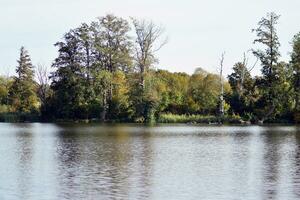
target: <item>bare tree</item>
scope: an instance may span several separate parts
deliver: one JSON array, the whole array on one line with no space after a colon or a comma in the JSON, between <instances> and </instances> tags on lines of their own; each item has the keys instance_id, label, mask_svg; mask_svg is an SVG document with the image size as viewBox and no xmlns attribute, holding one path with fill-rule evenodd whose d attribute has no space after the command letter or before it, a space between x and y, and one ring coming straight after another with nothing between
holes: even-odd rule
<instances>
[{"instance_id":1,"label":"bare tree","mask_svg":"<svg viewBox=\"0 0 300 200\"><path fill-rule=\"evenodd\" d=\"M144 90L145 84L145 75L149 70L152 65L158 61L155 56L155 53L163 47L167 42L167 38L162 38L163 32L164 34L164 29L160 26L155 25L152 21L140 20L139 20L132 18L133 23L136 35L135 48L135 57L137 65L138 70L141 76L140 79L140 84Z\"/></svg>"},{"instance_id":2,"label":"bare tree","mask_svg":"<svg viewBox=\"0 0 300 200\"><path fill-rule=\"evenodd\" d=\"M224 116L224 88L223 73L223 68L224 62L225 52L223 52L220 59L220 67L219 65L220 69L219 67L220 71L220 89L221 87L220 92L220 105L219 112L221 116Z\"/></svg>"},{"instance_id":3,"label":"bare tree","mask_svg":"<svg viewBox=\"0 0 300 200\"><path fill-rule=\"evenodd\" d=\"M40 99L42 104L43 104L47 101L46 100L48 93L50 80L49 76L49 72L48 68L44 65L39 63L37 66L36 77L37 75L38 87L38 95Z\"/></svg>"},{"instance_id":4,"label":"bare tree","mask_svg":"<svg viewBox=\"0 0 300 200\"><path fill-rule=\"evenodd\" d=\"M240 89L240 94L243 94L244 86L245 76L247 72L251 73L251 72L257 64L259 59L257 57L256 60L252 66L248 67L249 57L248 55L247 57L247 53L251 51L254 51L252 50L248 50L246 54L246 52L244 52L243 57L242 67L243 67L242 69Z\"/></svg>"}]
</instances>

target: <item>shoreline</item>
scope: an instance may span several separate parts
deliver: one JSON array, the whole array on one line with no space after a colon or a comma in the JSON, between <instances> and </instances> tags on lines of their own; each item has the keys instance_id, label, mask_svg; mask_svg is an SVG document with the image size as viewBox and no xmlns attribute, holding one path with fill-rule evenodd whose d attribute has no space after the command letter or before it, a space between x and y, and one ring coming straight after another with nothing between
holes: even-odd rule
<instances>
[{"instance_id":1,"label":"shoreline","mask_svg":"<svg viewBox=\"0 0 300 200\"><path fill-rule=\"evenodd\" d=\"M185 114L179 115L177 114L163 113L157 116L154 120L150 121L145 119L141 120L132 119L128 117L123 119L109 119L104 121L99 118L83 119L48 119L44 117L37 113L0 113L0 122L3 123L62 123L85 124L90 124L94 123L103 124L176 124L199 125L242 125L246 126L251 125L272 125L276 124L285 125L297 125L298 123L291 119L268 119L263 122L259 120L255 119L244 119L237 115L228 115L222 116L193 114Z\"/></svg>"}]
</instances>

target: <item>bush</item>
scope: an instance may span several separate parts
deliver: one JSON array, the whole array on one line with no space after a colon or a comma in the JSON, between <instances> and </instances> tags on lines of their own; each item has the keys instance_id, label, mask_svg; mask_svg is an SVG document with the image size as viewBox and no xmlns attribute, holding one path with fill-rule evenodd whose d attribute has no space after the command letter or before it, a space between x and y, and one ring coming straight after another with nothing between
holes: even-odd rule
<instances>
[{"instance_id":1,"label":"bush","mask_svg":"<svg viewBox=\"0 0 300 200\"><path fill-rule=\"evenodd\" d=\"M0 105L0 113L7 113L11 111L11 106L5 105Z\"/></svg>"},{"instance_id":2,"label":"bush","mask_svg":"<svg viewBox=\"0 0 300 200\"><path fill-rule=\"evenodd\" d=\"M167 114L161 114L159 117L158 122L161 123L208 123L217 122L217 118L215 116L211 116L193 115L188 115L184 114L182 115L178 115L169 113Z\"/></svg>"},{"instance_id":3,"label":"bush","mask_svg":"<svg viewBox=\"0 0 300 200\"><path fill-rule=\"evenodd\" d=\"M24 122L36 122L40 121L40 117L38 113L13 113L9 112L7 113L0 113L0 122L7 122L11 123Z\"/></svg>"},{"instance_id":4,"label":"bush","mask_svg":"<svg viewBox=\"0 0 300 200\"><path fill-rule=\"evenodd\" d=\"M214 123L234 123L239 124L241 123L241 119L240 116L236 115L229 116L225 116L221 118L216 116L206 115L208 116L198 115L190 115L182 114L184 115L179 115L168 113L166 114L161 114L159 117L158 122L161 123L201 123L205 124Z\"/></svg>"}]
</instances>

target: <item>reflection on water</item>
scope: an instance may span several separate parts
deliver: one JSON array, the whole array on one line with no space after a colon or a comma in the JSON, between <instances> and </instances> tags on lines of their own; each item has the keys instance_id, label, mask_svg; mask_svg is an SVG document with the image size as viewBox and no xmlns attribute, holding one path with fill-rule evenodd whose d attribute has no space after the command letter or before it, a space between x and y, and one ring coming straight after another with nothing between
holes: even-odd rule
<instances>
[{"instance_id":1,"label":"reflection on water","mask_svg":"<svg viewBox=\"0 0 300 200\"><path fill-rule=\"evenodd\" d=\"M296 127L267 127L251 126L247 127L235 126L216 127L210 126L191 126L181 125L148 127L139 125L77 125L33 124L0 124L0 200L31 199L37 200L70 199L196 199L300 199L300 130Z\"/></svg>"},{"instance_id":2,"label":"reflection on water","mask_svg":"<svg viewBox=\"0 0 300 200\"><path fill-rule=\"evenodd\" d=\"M292 173L292 177L293 177L291 181L292 181L293 186L293 190L296 195L297 195L298 199L300 199L300 164L300 134L296 134L295 137L295 142L294 159L291 167Z\"/></svg>"}]
</instances>

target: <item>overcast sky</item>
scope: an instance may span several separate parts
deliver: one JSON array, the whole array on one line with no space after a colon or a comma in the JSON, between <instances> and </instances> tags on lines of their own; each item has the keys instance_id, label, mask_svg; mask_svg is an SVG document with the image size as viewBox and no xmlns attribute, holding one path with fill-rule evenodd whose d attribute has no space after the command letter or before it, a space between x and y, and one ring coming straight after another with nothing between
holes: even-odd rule
<instances>
[{"instance_id":1,"label":"overcast sky","mask_svg":"<svg viewBox=\"0 0 300 200\"><path fill-rule=\"evenodd\" d=\"M278 27L278 34L280 39L282 59L288 61L291 48L291 41L294 35L300 31L300 0L0 0L0 73L5 73L9 70L11 74L15 71L19 50L22 45L27 48L31 56L33 64L42 63L50 66L53 60L57 55L57 49L52 45L61 39L64 33L70 29L75 28L83 22L89 23L97 17L110 13L126 18L130 16L149 19L164 26L169 39L168 43L158 54L160 62L158 67L172 71L178 71L192 73L196 67L201 67L211 72L216 72L221 52L226 51L225 62L225 72L229 73L233 64L242 59L243 52L254 47L252 43L255 36L250 30L255 28L259 20L269 12L273 11L281 15ZM258 65L253 74L257 74L261 69Z\"/></svg>"}]
</instances>

